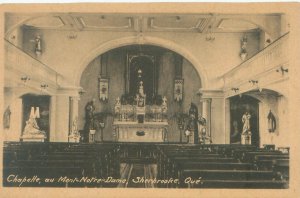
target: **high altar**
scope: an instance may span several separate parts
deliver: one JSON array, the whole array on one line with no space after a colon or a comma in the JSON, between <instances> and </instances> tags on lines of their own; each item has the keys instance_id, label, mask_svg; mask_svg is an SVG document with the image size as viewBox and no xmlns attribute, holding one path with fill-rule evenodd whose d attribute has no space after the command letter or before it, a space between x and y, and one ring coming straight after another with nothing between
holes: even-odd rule
<instances>
[{"instance_id":1,"label":"high altar","mask_svg":"<svg viewBox=\"0 0 300 198\"><path fill-rule=\"evenodd\" d=\"M163 142L167 140L167 128L168 124L167 119L167 101L166 96L162 98L161 103L146 105L146 95L144 92L143 81L139 81L139 85L138 92L135 97L133 104L126 104L126 102L121 103L119 98L117 98L114 110L115 112L115 116L113 124L114 130L115 140L119 142Z\"/></svg>"}]
</instances>

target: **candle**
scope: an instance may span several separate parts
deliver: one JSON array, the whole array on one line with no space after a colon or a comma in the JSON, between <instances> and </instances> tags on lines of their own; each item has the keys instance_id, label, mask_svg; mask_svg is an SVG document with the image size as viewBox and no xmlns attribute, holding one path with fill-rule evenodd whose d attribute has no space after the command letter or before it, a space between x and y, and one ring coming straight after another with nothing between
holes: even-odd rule
<instances>
[{"instance_id":1,"label":"candle","mask_svg":"<svg viewBox=\"0 0 300 198\"><path fill-rule=\"evenodd\" d=\"M40 118L40 116L39 107L36 107L35 116L35 118Z\"/></svg>"}]
</instances>

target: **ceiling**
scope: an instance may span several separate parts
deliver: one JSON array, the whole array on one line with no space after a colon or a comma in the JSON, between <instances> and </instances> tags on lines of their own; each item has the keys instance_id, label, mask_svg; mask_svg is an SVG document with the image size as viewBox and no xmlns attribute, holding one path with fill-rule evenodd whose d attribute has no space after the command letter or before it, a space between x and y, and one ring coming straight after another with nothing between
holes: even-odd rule
<instances>
[{"instance_id":1,"label":"ceiling","mask_svg":"<svg viewBox=\"0 0 300 198\"><path fill-rule=\"evenodd\" d=\"M82 31L121 31L144 32L166 32L170 31L174 32L194 32L198 33L213 32L242 32L257 31L263 28L267 28L267 22L277 19L277 22L281 14L251 15L221 14L172 14L112 14L90 13L57 13L55 14L35 14L23 16L23 20L24 21L20 24L27 28L48 29ZM8 18L15 18L17 17L22 18L20 14L9 13L5 15Z\"/></svg>"}]
</instances>

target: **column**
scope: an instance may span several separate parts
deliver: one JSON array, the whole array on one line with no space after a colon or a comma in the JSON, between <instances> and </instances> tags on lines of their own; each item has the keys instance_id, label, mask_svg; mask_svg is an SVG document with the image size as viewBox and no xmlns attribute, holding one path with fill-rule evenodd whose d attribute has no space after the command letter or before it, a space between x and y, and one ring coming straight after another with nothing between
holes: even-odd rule
<instances>
[{"instance_id":1,"label":"column","mask_svg":"<svg viewBox=\"0 0 300 198\"><path fill-rule=\"evenodd\" d=\"M211 138L211 103L212 99L210 98L203 98L201 99L202 105L202 117L206 119L207 129L207 133Z\"/></svg>"},{"instance_id":2,"label":"column","mask_svg":"<svg viewBox=\"0 0 300 198\"><path fill-rule=\"evenodd\" d=\"M50 131L49 136L50 136L49 138L50 142L55 142L56 140L56 96L51 96L50 105Z\"/></svg>"},{"instance_id":3,"label":"column","mask_svg":"<svg viewBox=\"0 0 300 198\"><path fill-rule=\"evenodd\" d=\"M57 95L56 98L56 106L55 121L56 125L55 130L56 128L55 135L55 141L58 142L68 142L69 124L69 96L65 95Z\"/></svg>"},{"instance_id":4,"label":"column","mask_svg":"<svg viewBox=\"0 0 300 198\"><path fill-rule=\"evenodd\" d=\"M230 117L230 101L227 97L227 99L225 99L225 113L224 111L225 115L225 144L230 144L231 139L230 141L231 132L230 130L231 130L230 126L231 122Z\"/></svg>"},{"instance_id":5,"label":"column","mask_svg":"<svg viewBox=\"0 0 300 198\"><path fill-rule=\"evenodd\" d=\"M200 88L201 100L203 107L203 115L207 120L207 130L209 135L210 135L213 144L225 144L225 105L224 94L223 90L215 90L201 89Z\"/></svg>"}]
</instances>

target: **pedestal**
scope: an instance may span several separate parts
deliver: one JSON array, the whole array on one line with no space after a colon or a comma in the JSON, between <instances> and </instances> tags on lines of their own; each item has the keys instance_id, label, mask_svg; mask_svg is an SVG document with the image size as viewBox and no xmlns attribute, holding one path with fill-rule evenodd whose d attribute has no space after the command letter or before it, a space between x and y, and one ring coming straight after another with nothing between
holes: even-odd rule
<instances>
[{"instance_id":1,"label":"pedestal","mask_svg":"<svg viewBox=\"0 0 300 198\"><path fill-rule=\"evenodd\" d=\"M81 136L79 135L70 135L69 138L69 142L77 143L81 142L80 141Z\"/></svg>"},{"instance_id":2,"label":"pedestal","mask_svg":"<svg viewBox=\"0 0 300 198\"><path fill-rule=\"evenodd\" d=\"M251 132L247 132L249 133L245 133L241 135L241 144L244 145L251 145Z\"/></svg>"},{"instance_id":3,"label":"pedestal","mask_svg":"<svg viewBox=\"0 0 300 198\"><path fill-rule=\"evenodd\" d=\"M89 137L89 141L90 143L94 143L95 141L95 134L96 130L90 130Z\"/></svg>"},{"instance_id":4,"label":"pedestal","mask_svg":"<svg viewBox=\"0 0 300 198\"><path fill-rule=\"evenodd\" d=\"M188 137L188 144L195 144L194 135L193 131Z\"/></svg>"},{"instance_id":5,"label":"pedestal","mask_svg":"<svg viewBox=\"0 0 300 198\"><path fill-rule=\"evenodd\" d=\"M47 138L45 136L41 134L36 134L38 135L24 135L20 137L21 141L26 142L45 142L43 141Z\"/></svg>"}]
</instances>

